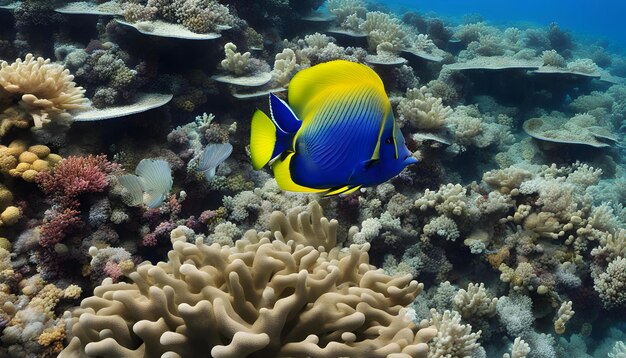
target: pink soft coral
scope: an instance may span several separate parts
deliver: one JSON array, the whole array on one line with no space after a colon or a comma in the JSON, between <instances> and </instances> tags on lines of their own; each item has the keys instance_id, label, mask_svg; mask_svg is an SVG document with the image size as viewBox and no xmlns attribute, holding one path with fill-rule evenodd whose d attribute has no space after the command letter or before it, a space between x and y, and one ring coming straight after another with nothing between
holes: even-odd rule
<instances>
[{"instance_id":1,"label":"pink soft coral","mask_svg":"<svg viewBox=\"0 0 626 358\"><path fill-rule=\"evenodd\" d=\"M50 247L62 241L67 233L81 223L79 216L79 211L69 208L67 208L62 211L54 211L49 214L47 214L41 227L41 229L39 241L42 246L46 247Z\"/></svg>"},{"instance_id":2,"label":"pink soft coral","mask_svg":"<svg viewBox=\"0 0 626 358\"><path fill-rule=\"evenodd\" d=\"M36 181L45 193L53 196L56 201L61 204L69 204L65 206L75 206L67 203L73 202L77 196L86 193L102 192L108 185L108 174L117 169L119 165L109 162L104 154L95 156L90 155L85 157L75 156L70 156L60 162L53 171L47 171L39 173L36 178Z\"/></svg>"}]
</instances>

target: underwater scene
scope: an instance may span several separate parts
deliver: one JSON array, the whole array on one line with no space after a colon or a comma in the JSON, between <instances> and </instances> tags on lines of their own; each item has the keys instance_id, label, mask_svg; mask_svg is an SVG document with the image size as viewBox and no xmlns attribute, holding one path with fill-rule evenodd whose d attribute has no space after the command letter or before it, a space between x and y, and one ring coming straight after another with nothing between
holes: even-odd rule
<instances>
[{"instance_id":1,"label":"underwater scene","mask_svg":"<svg viewBox=\"0 0 626 358\"><path fill-rule=\"evenodd\" d=\"M296 357L415 358L626 358L626 28L623 24L626 4L530 0L526 2L367 0L0 0L0 357L195 358Z\"/></svg>"}]
</instances>

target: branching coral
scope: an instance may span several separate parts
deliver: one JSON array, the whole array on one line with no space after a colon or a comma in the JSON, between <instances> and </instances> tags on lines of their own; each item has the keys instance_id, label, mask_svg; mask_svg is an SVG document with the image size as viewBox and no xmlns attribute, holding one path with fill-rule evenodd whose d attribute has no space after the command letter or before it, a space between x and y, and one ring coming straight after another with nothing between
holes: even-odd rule
<instances>
[{"instance_id":1,"label":"branching coral","mask_svg":"<svg viewBox=\"0 0 626 358\"><path fill-rule=\"evenodd\" d=\"M626 304L626 258L618 257L618 258L610 262L605 272L600 273L594 280L594 287L600 296L604 305L607 309L624 307Z\"/></svg>"},{"instance_id":2,"label":"branching coral","mask_svg":"<svg viewBox=\"0 0 626 358\"><path fill-rule=\"evenodd\" d=\"M429 358L460 357L471 357L474 351L481 345L477 342L481 335L481 331L474 333L471 330L471 325L461 324L461 316L458 312L446 310L442 315L434 309L430 309L432 317L430 323L438 329L438 333L430 344Z\"/></svg>"},{"instance_id":3,"label":"branching coral","mask_svg":"<svg viewBox=\"0 0 626 358\"><path fill-rule=\"evenodd\" d=\"M243 53L237 52L237 46L231 42L224 45L225 59L220 62L222 68L237 75L241 75L248 71L248 61L252 53L248 52Z\"/></svg>"},{"instance_id":4,"label":"branching coral","mask_svg":"<svg viewBox=\"0 0 626 358\"><path fill-rule=\"evenodd\" d=\"M406 32L403 28L398 20L390 15L382 12L374 11L374 12L367 12L365 21L360 25L360 29L368 34L368 42L371 49L376 49L381 43L389 43L394 52L398 52L402 49L407 47L407 42L408 38Z\"/></svg>"},{"instance_id":5,"label":"branching coral","mask_svg":"<svg viewBox=\"0 0 626 358\"><path fill-rule=\"evenodd\" d=\"M556 315L556 319L554 323L555 332L559 334L564 334L566 328L566 324L573 316L575 312L572 309L572 301L566 301L568 302L563 302L558 311Z\"/></svg>"},{"instance_id":6,"label":"branching coral","mask_svg":"<svg viewBox=\"0 0 626 358\"><path fill-rule=\"evenodd\" d=\"M50 121L68 119L72 118L69 111L87 108L87 102L83 95L84 91L83 87L77 87L73 81L74 77L63 66L51 63L50 59L36 58L31 54L27 54L24 60L18 58L14 63L0 62L0 104L4 99L13 97L17 98L19 111L24 112L33 119L35 127L41 127Z\"/></svg>"},{"instance_id":7,"label":"branching coral","mask_svg":"<svg viewBox=\"0 0 626 358\"><path fill-rule=\"evenodd\" d=\"M402 307L412 301L422 288L410 276L390 277L368 264L367 245L363 249L353 246L347 252L334 247L329 251L279 239L290 234L277 231L273 241L265 234L249 231L233 247L203 244L201 239L192 244L173 237L168 262L155 265L145 262L129 275L132 282L115 284L108 280L95 290L95 296L85 300L69 319L74 337L59 357L69 357L82 352L90 356L117 357L137 357L159 355L194 357L206 356L209 350L214 357L237 357L254 353L278 356L302 356L325 357L354 356L385 357L389 355L426 357L429 348L427 343L437 332L434 327L420 329L408 320ZM318 240L316 232L291 226L303 238ZM282 214L275 214L274 220L288 221ZM308 222L308 217L300 217L300 222Z\"/></svg>"},{"instance_id":8,"label":"branching coral","mask_svg":"<svg viewBox=\"0 0 626 358\"><path fill-rule=\"evenodd\" d=\"M440 129L446 124L446 120L453 112L451 108L442 104L442 99L433 96L426 87L408 89L404 98L398 103L397 110L399 116L399 120L409 124L413 127L418 129L430 131L436 131Z\"/></svg>"},{"instance_id":9,"label":"branching coral","mask_svg":"<svg viewBox=\"0 0 626 358\"><path fill-rule=\"evenodd\" d=\"M477 284L469 283L467 290L461 288L455 296L453 302L455 310L461 313L462 317L466 319L473 317L484 316L493 316L496 312L496 307L498 299L489 297L490 296L484 287L484 284Z\"/></svg>"},{"instance_id":10,"label":"branching coral","mask_svg":"<svg viewBox=\"0 0 626 358\"><path fill-rule=\"evenodd\" d=\"M272 74L275 81L284 87L288 86L292 73L296 66L297 62L296 55L294 51L287 48L280 53L276 54Z\"/></svg>"}]
</instances>

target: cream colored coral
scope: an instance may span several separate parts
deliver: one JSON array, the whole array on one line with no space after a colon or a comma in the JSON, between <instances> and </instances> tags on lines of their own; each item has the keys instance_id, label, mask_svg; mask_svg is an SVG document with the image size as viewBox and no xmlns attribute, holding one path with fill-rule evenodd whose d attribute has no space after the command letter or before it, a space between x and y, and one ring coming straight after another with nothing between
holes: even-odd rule
<instances>
[{"instance_id":1,"label":"cream colored coral","mask_svg":"<svg viewBox=\"0 0 626 358\"><path fill-rule=\"evenodd\" d=\"M626 257L626 229L622 229L617 232L614 235L610 234L605 237L600 239L600 245L592 250L591 253L593 256L602 258L607 261L611 261L620 256Z\"/></svg>"},{"instance_id":2,"label":"cream colored coral","mask_svg":"<svg viewBox=\"0 0 626 358\"><path fill-rule=\"evenodd\" d=\"M247 68L248 61L252 53L248 52L243 53L237 52L237 47L234 43L230 42L224 45L225 58L221 62L221 67L225 70L233 73L236 75L241 75L246 72Z\"/></svg>"},{"instance_id":3,"label":"cream colored coral","mask_svg":"<svg viewBox=\"0 0 626 358\"><path fill-rule=\"evenodd\" d=\"M530 346L523 340L519 337L515 338L515 339L511 349L512 350L511 354L505 353L502 358L526 358L526 354L530 353Z\"/></svg>"},{"instance_id":4,"label":"cream colored coral","mask_svg":"<svg viewBox=\"0 0 626 358\"><path fill-rule=\"evenodd\" d=\"M566 324L573 316L575 312L572 309L572 301L567 301L562 303L556 315L554 325L555 332L558 334L565 334Z\"/></svg>"},{"instance_id":5,"label":"cream colored coral","mask_svg":"<svg viewBox=\"0 0 626 358\"><path fill-rule=\"evenodd\" d=\"M19 108L30 115L34 121L35 127L41 127L52 120L61 119L71 119L67 111L85 109L87 105L87 101L84 97L85 90L74 83L74 77L63 66L51 63L50 59L36 58L31 54L27 54L24 60L18 59L10 65L6 62L0 62L0 88L4 89L0 92L0 96L17 96Z\"/></svg>"},{"instance_id":6,"label":"cream colored coral","mask_svg":"<svg viewBox=\"0 0 626 358\"><path fill-rule=\"evenodd\" d=\"M430 344L429 358L462 357L471 357L474 350L481 346L477 341L480 337L482 332L480 330L473 334L471 330L471 325L461 324L461 316L458 312L446 310L442 315L434 309L430 309L432 317L430 321L431 325L437 328L438 333Z\"/></svg>"},{"instance_id":7,"label":"cream colored coral","mask_svg":"<svg viewBox=\"0 0 626 358\"><path fill-rule=\"evenodd\" d=\"M299 235L275 231L274 241L266 234L250 230L234 246L206 245L199 238L194 244L177 239L172 240L173 248L168 254L169 260L156 265L146 262L137 267L137 271L129 274L130 283L113 283L107 278L69 319L74 337L59 357L74 357L78 355L105 357L207 357L243 357L253 353L260 356L319 357L359 356L376 357L427 357L428 342L436 333L435 327L417 326L406 316L403 306L412 302L423 286L412 280L410 275L391 277L369 265L367 245L362 248L353 245L346 251L336 247L328 251L291 240L286 242L279 239L291 236L296 240L310 237L315 243L324 238L311 237L320 233L330 240L336 240L322 221L306 226L301 224L318 215L298 216L291 230ZM286 222L294 223L294 218L275 218L283 214L274 214L274 220L280 228Z\"/></svg>"},{"instance_id":8,"label":"cream colored coral","mask_svg":"<svg viewBox=\"0 0 626 358\"><path fill-rule=\"evenodd\" d=\"M486 290L483 283L478 284L470 283L467 289L460 289L455 296L453 300L453 307L456 311L460 312L463 318L467 319L487 316L488 318L496 314L496 307L498 299L489 297L490 296Z\"/></svg>"},{"instance_id":9,"label":"cream colored coral","mask_svg":"<svg viewBox=\"0 0 626 358\"><path fill-rule=\"evenodd\" d=\"M291 75L297 64L296 59L296 55L294 51L286 47L281 53L276 54L272 73L274 80L284 87L287 87L291 78Z\"/></svg>"},{"instance_id":10,"label":"cream colored coral","mask_svg":"<svg viewBox=\"0 0 626 358\"><path fill-rule=\"evenodd\" d=\"M368 42L371 50L376 49L378 45L384 42L392 44L394 52L397 52L407 47L407 33L403 28L399 20L386 13L376 11L366 13L366 19L360 26L360 30L368 34Z\"/></svg>"},{"instance_id":11,"label":"cream colored coral","mask_svg":"<svg viewBox=\"0 0 626 358\"><path fill-rule=\"evenodd\" d=\"M433 191L427 188L422 196L415 201L415 206L423 212L429 208L434 208L438 213L443 214L459 216L466 213L469 209L467 203L468 199L466 194L466 190L462 185L449 183L440 187L438 191Z\"/></svg>"},{"instance_id":12,"label":"cream colored coral","mask_svg":"<svg viewBox=\"0 0 626 358\"><path fill-rule=\"evenodd\" d=\"M405 121L415 128L425 130L440 130L445 124L447 119L453 112L451 108L442 104L442 99L433 96L425 86L418 88L408 89L405 96L398 104L397 109L401 121Z\"/></svg>"}]
</instances>

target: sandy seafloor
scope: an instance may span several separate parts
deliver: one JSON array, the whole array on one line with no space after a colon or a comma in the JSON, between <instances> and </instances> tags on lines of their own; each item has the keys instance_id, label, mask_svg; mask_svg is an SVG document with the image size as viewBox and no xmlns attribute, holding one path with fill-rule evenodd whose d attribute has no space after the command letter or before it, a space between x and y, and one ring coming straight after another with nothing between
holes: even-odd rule
<instances>
[{"instance_id":1,"label":"sandy seafloor","mask_svg":"<svg viewBox=\"0 0 626 358\"><path fill-rule=\"evenodd\" d=\"M123 0L107 2L0 1L0 357L622 357L626 357L626 139L626 58L613 33L598 36L560 24L501 19L457 9L453 15L358 0L226 0ZM381 77L408 148L420 161L383 184L334 197L281 191L269 167L254 171L250 159L250 119L255 109L268 110L268 93L287 99L291 77L302 70L337 58L369 65ZM233 151L224 161L210 162L227 148Z\"/></svg>"}]
</instances>

